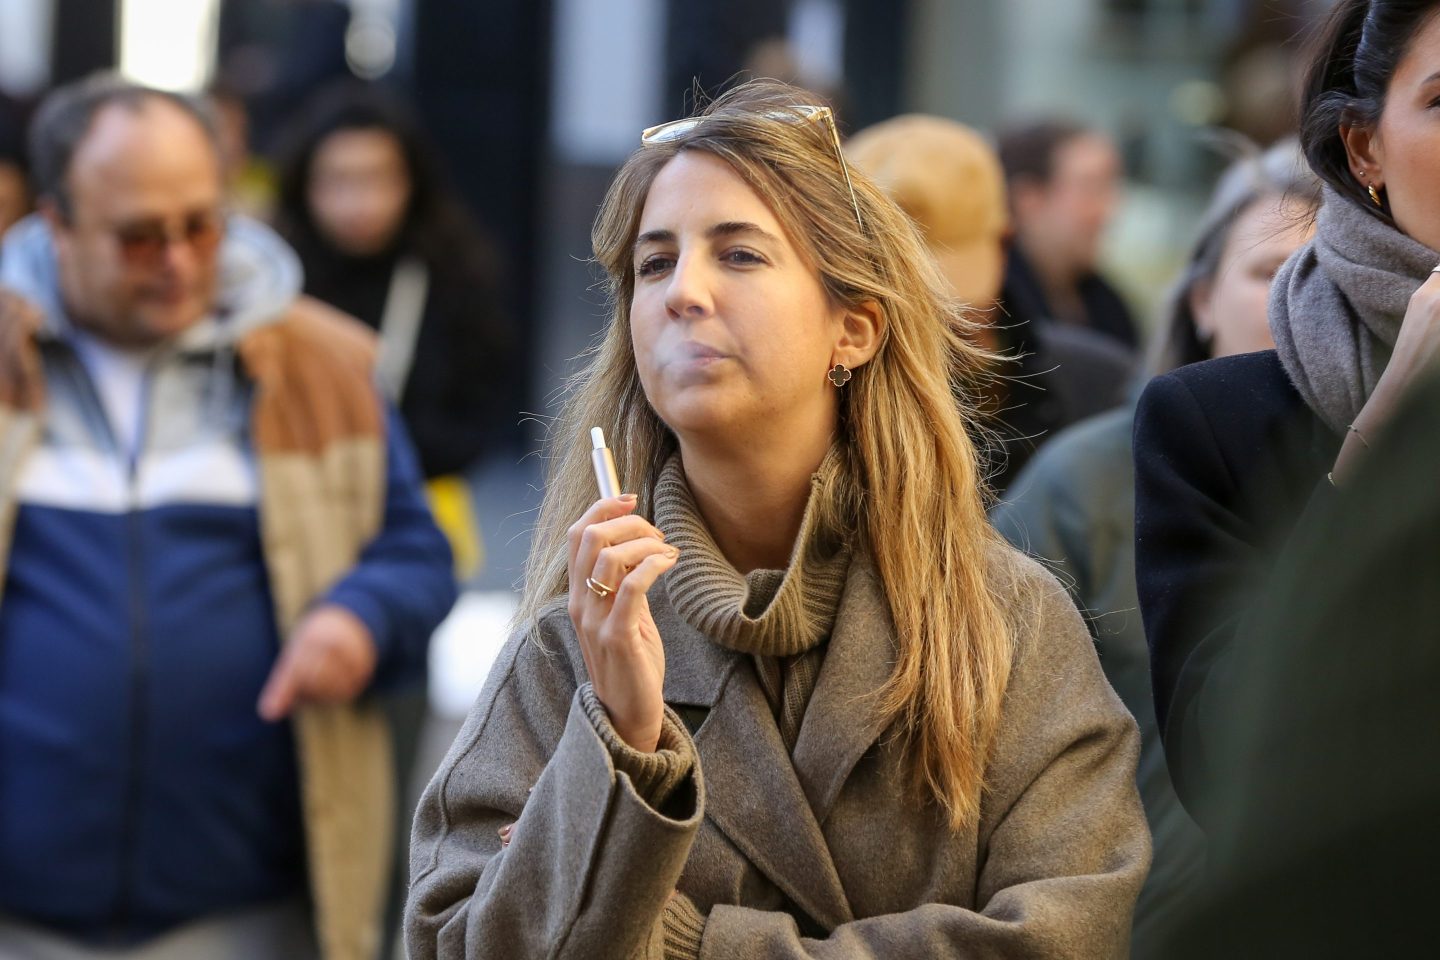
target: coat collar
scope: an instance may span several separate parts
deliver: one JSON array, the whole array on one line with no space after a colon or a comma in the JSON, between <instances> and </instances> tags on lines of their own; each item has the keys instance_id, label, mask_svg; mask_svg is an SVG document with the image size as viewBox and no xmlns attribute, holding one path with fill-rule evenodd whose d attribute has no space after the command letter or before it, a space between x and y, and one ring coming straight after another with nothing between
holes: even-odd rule
<instances>
[{"instance_id":1,"label":"coat collar","mask_svg":"<svg viewBox=\"0 0 1440 960\"><path fill-rule=\"evenodd\" d=\"M663 585L651 593L652 611L666 646L665 698L673 706L709 708L694 738L707 784L706 815L765 876L827 931L854 919L821 826L857 762L884 732L862 698L880 688L893 666L893 626L871 563L859 555L851 565L834 630L792 759L785 748L749 657L726 650L706 639L674 613Z\"/></svg>"}]
</instances>

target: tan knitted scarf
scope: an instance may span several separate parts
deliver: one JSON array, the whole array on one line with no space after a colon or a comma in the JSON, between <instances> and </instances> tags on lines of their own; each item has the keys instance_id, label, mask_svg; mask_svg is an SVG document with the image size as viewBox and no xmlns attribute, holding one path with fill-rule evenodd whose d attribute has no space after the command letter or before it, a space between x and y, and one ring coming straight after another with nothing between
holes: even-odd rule
<instances>
[{"instance_id":1,"label":"tan knitted scarf","mask_svg":"<svg viewBox=\"0 0 1440 960\"><path fill-rule=\"evenodd\" d=\"M259 466L261 535L280 635L285 638L308 606L351 567L381 524L385 491L384 414L371 380L375 352L372 337L358 323L319 303L302 299L280 320L247 333L237 345L241 362L256 387L250 423ZM381 911L390 868L394 781L388 728L374 704L303 707L294 716L317 933L324 960L372 960L378 953ZM15 516L17 480L26 457L39 437L45 402L43 371L36 337L40 319L23 301L0 291L0 582L3 586Z\"/></svg>"},{"instance_id":2,"label":"tan knitted scarf","mask_svg":"<svg viewBox=\"0 0 1440 960\"><path fill-rule=\"evenodd\" d=\"M812 478L810 495L788 566L782 570L756 570L742 576L724 557L696 508L678 452L663 467L654 489L654 521L681 554L666 578L667 592L678 614L711 641L729 649L753 655L759 679L774 712L785 746L792 752L823 660L824 644L832 630L851 559L851 538L843 507L844 463L838 449L831 449Z\"/></svg>"}]
</instances>

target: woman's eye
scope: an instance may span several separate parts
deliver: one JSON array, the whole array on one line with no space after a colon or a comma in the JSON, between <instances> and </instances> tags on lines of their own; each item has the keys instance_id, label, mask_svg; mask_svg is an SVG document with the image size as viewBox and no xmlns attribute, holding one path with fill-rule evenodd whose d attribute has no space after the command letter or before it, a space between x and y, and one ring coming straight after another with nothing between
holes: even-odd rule
<instances>
[{"instance_id":1,"label":"woman's eye","mask_svg":"<svg viewBox=\"0 0 1440 960\"><path fill-rule=\"evenodd\" d=\"M766 262L758 253L742 248L738 248L726 251L721 258L728 262L741 265L760 264Z\"/></svg>"},{"instance_id":2,"label":"woman's eye","mask_svg":"<svg viewBox=\"0 0 1440 960\"><path fill-rule=\"evenodd\" d=\"M642 277L649 277L661 273L670 268L674 261L671 257L663 255L653 255L643 260L637 269L637 274Z\"/></svg>"}]
</instances>

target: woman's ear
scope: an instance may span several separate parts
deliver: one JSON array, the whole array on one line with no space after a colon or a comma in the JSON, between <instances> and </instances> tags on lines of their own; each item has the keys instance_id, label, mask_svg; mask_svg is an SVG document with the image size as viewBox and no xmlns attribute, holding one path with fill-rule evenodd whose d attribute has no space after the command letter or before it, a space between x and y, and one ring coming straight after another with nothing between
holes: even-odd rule
<instances>
[{"instance_id":1,"label":"woman's ear","mask_svg":"<svg viewBox=\"0 0 1440 960\"><path fill-rule=\"evenodd\" d=\"M1383 148L1376 128L1368 126L1341 125L1340 136L1346 150L1351 172L1363 186L1374 185L1377 190L1383 187L1385 182Z\"/></svg>"},{"instance_id":2,"label":"woman's ear","mask_svg":"<svg viewBox=\"0 0 1440 960\"><path fill-rule=\"evenodd\" d=\"M885 319L879 303L873 300L868 300L846 310L842 318L842 332L836 343L832 363L841 363L852 369L857 368L870 361L878 350L885 331Z\"/></svg>"}]
</instances>

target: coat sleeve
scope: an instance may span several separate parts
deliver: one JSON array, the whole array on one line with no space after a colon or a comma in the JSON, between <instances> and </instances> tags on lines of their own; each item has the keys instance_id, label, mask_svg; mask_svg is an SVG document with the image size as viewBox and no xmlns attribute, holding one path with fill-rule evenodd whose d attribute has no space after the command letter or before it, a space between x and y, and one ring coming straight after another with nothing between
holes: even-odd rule
<instances>
[{"instance_id":1,"label":"coat sleeve","mask_svg":"<svg viewBox=\"0 0 1440 960\"><path fill-rule=\"evenodd\" d=\"M411 849L411 888L404 921L410 958L610 958L661 957L661 913L678 880L703 813L703 786L689 733L668 709L658 753L641 755L618 741L588 683L577 683L577 669L553 630L516 636L501 655L456 741L423 795L416 816ZM514 822L510 845L502 848L497 829Z\"/></svg>"},{"instance_id":2,"label":"coat sleeve","mask_svg":"<svg viewBox=\"0 0 1440 960\"><path fill-rule=\"evenodd\" d=\"M974 904L929 903L901 913L872 917L839 926L825 940L802 937L790 915L722 905L713 907L706 922L700 956L705 960L879 960L898 957L973 958L1121 958L1127 956L1132 909L1150 862L1150 839L1134 779L1140 741L1134 722L1103 678L1090 638L1071 600L1053 578L1032 567L1027 636L1021 636L991 767L991 784L981 815L979 871Z\"/></svg>"}]
</instances>

